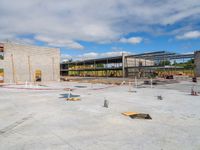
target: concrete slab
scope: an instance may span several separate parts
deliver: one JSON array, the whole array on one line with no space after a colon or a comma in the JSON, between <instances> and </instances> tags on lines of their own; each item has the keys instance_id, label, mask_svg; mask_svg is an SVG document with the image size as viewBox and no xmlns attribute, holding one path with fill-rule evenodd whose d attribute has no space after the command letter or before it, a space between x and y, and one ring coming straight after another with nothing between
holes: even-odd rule
<instances>
[{"instance_id":1,"label":"concrete slab","mask_svg":"<svg viewBox=\"0 0 200 150\"><path fill-rule=\"evenodd\" d=\"M60 83L50 83L45 86L52 88L57 88L60 90L37 90L15 89L0 88L0 149L12 150L31 149L43 149L95 150L104 150L117 149L121 150L134 149L141 150L146 149L155 150L168 149L172 150L183 149L193 149L195 150L200 148L200 108L200 96L190 96L190 88L193 83L187 82L183 82L176 84L154 86L154 88L146 87L134 89L137 92L129 92L129 87L125 85L121 86L116 86L100 84L81 83L71 82L64 82ZM121 114L121 112L133 111L151 114L152 120L146 120L132 119ZM74 88L72 95L81 95L81 101L74 102L65 100L64 95L69 93L63 88ZM109 101L109 108L103 108L104 98ZM160 101L157 98L158 95L162 95L164 100ZM82 86L80 89L76 86Z\"/></svg>"}]
</instances>

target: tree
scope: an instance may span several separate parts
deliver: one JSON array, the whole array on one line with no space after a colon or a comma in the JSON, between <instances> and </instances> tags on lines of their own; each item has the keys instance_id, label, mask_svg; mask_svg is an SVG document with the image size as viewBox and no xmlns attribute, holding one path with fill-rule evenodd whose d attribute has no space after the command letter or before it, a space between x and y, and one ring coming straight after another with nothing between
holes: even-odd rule
<instances>
[{"instance_id":1,"label":"tree","mask_svg":"<svg viewBox=\"0 0 200 150\"><path fill-rule=\"evenodd\" d=\"M73 59L71 57L69 60L68 58L68 62L73 62Z\"/></svg>"},{"instance_id":2,"label":"tree","mask_svg":"<svg viewBox=\"0 0 200 150\"><path fill-rule=\"evenodd\" d=\"M102 64L96 64L96 68L97 67L101 68L105 66Z\"/></svg>"},{"instance_id":3,"label":"tree","mask_svg":"<svg viewBox=\"0 0 200 150\"><path fill-rule=\"evenodd\" d=\"M186 62L174 63L173 65L185 68L185 69L190 68L194 68L194 59L191 59Z\"/></svg>"},{"instance_id":4,"label":"tree","mask_svg":"<svg viewBox=\"0 0 200 150\"><path fill-rule=\"evenodd\" d=\"M160 61L159 64L161 66L171 65L171 62L168 60L164 61Z\"/></svg>"}]
</instances>

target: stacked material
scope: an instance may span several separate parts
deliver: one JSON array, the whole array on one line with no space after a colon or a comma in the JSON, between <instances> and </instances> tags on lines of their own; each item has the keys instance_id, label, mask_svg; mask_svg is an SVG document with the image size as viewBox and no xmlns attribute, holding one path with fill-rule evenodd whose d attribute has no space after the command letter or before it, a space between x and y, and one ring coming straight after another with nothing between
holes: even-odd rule
<instances>
[{"instance_id":1,"label":"stacked material","mask_svg":"<svg viewBox=\"0 0 200 150\"><path fill-rule=\"evenodd\" d=\"M66 98L66 101L78 101L82 100L78 97L73 97L69 98Z\"/></svg>"}]
</instances>

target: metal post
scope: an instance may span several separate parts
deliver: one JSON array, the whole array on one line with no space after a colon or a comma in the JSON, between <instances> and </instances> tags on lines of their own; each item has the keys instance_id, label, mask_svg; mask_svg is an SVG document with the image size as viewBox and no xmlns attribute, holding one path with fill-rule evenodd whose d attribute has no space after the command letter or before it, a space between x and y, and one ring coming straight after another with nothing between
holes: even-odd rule
<instances>
[{"instance_id":1,"label":"metal post","mask_svg":"<svg viewBox=\"0 0 200 150\"><path fill-rule=\"evenodd\" d=\"M106 76L108 79L108 59L107 57L106 68Z\"/></svg>"},{"instance_id":2,"label":"metal post","mask_svg":"<svg viewBox=\"0 0 200 150\"><path fill-rule=\"evenodd\" d=\"M85 78L85 68L86 70L85 65L85 61L82 63L84 64L84 68L83 73Z\"/></svg>"},{"instance_id":3,"label":"metal post","mask_svg":"<svg viewBox=\"0 0 200 150\"><path fill-rule=\"evenodd\" d=\"M69 77L69 61L67 64L67 74Z\"/></svg>"},{"instance_id":4,"label":"metal post","mask_svg":"<svg viewBox=\"0 0 200 150\"><path fill-rule=\"evenodd\" d=\"M96 73L96 61L94 59L94 76L96 77L97 76Z\"/></svg>"},{"instance_id":5,"label":"metal post","mask_svg":"<svg viewBox=\"0 0 200 150\"><path fill-rule=\"evenodd\" d=\"M123 52L122 54L122 70L123 78L125 78L125 57Z\"/></svg>"},{"instance_id":6,"label":"metal post","mask_svg":"<svg viewBox=\"0 0 200 150\"><path fill-rule=\"evenodd\" d=\"M135 77L135 85L136 89L138 85L137 81L137 77Z\"/></svg>"},{"instance_id":7,"label":"metal post","mask_svg":"<svg viewBox=\"0 0 200 150\"><path fill-rule=\"evenodd\" d=\"M69 88L68 93L67 99L68 98L72 97L71 96L71 90Z\"/></svg>"},{"instance_id":8,"label":"metal post","mask_svg":"<svg viewBox=\"0 0 200 150\"><path fill-rule=\"evenodd\" d=\"M151 88L153 88L153 81L151 77Z\"/></svg>"},{"instance_id":9,"label":"metal post","mask_svg":"<svg viewBox=\"0 0 200 150\"><path fill-rule=\"evenodd\" d=\"M144 77L146 77L146 70L150 71L147 69L146 68L146 58L143 59L145 59L145 63L144 72Z\"/></svg>"},{"instance_id":10,"label":"metal post","mask_svg":"<svg viewBox=\"0 0 200 150\"><path fill-rule=\"evenodd\" d=\"M75 69L74 66L73 66L74 69L73 70L75 70L73 71L73 76L74 74L77 74L76 76L80 76L79 72L78 72L78 69L77 69L77 62L75 62ZM79 74L79 75L78 74Z\"/></svg>"}]
</instances>

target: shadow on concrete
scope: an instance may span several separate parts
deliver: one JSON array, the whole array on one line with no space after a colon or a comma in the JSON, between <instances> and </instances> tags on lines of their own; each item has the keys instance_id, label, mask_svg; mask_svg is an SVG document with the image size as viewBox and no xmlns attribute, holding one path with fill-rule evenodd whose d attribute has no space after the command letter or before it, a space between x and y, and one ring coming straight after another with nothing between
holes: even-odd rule
<instances>
[{"instance_id":1,"label":"shadow on concrete","mask_svg":"<svg viewBox=\"0 0 200 150\"><path fill-rule=\"evenodd\" d=\"M80 97L80 95L68 94L59 94L62 96L58 98L70 98L68 97L73 98Z\"/></svg>"},{"instance_id":2,"label":"shadow on concrete","mask_svg":"<svg viewBox=\"0 0 200 150\"><path fill-rule=\"evenodd\" d=\"M73 87L80 88L87 88L87 86L75 86Z\"/></svg>"}]
</instances>

